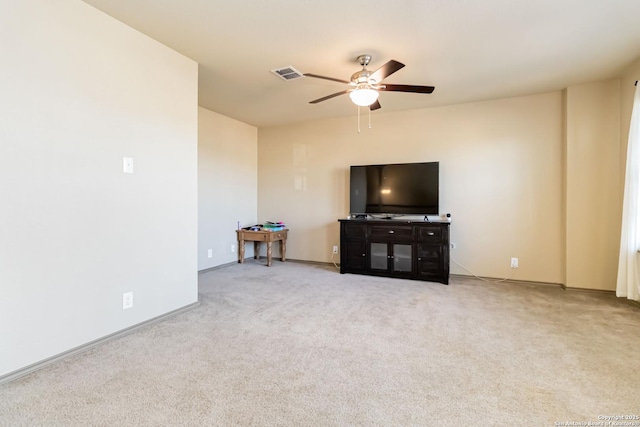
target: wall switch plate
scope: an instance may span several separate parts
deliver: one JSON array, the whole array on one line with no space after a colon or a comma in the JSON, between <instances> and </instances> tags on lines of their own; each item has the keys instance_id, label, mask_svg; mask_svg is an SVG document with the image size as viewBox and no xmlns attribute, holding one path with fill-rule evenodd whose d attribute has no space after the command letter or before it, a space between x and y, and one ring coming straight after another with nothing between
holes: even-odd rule
<instances>
[{"instance_id":1,"label":"wall switch plate","mask_svg":"<svg viewBox=\"0 0 640 427\"><path fill-rule=\"evenodd\" d=\"M512 257L511 260L511 268L518 268L518 258Z\"/></svg>"},{"instance_id":2,"label":"wall switch plate","mask_svg":"<svg viewBox=\"0 0 640 427\"><path fill-rule=\"evenodd\" d=\"M338 253L338 246L333 246L333 252L331 253L336 254Z\"/></svg>"},{"instance_id":3,"label":"wall switch plate","mask_svg":"<svg viewBox=\"0 0 640 427\"><path fill-rule=\"evenodd\" d=\"M231 252L234 253L235 251L235 246L233 243L231 246Z\"/></svg>"},{"instance_id":4,"label":"wall switch plate","mask_svg":"<svg viewBox=\"0 0 640 427\"><path fill-rule=\"evenodd\" d=\"M133 158L129 157L123 157L123 172L133 174Z\"/></svg>"},{"instance_id":5,"label":"wall switch plate","mask_svg":"<svg viewBox=\"0 0 640 427\"><path fill-rule=\"evenodd\" d=\"M213 254L212 249L208 249L207 254L208 258L212 258Z\"/></svg>"},{"instance_id":6,"label":"wall switch plate","mask_svg":"<svg viewBox=\"0 0 640 427\"><path fill-rule=\"evenodd\" d=\"M133 292L125 292L127 293L123 293L122 300L122 306L123 310L125 310L133 307Z\"/></svg>"}]
</instances>

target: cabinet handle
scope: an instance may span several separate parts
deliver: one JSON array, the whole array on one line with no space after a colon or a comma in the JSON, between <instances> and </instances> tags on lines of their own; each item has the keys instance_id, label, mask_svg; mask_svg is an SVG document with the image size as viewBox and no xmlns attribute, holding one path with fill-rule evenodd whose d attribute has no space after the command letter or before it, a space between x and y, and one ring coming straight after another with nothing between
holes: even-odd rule
<instances>
[{"instance_id":1,"label":"cabinet handle","mask_svg":"<svg viewBox=\"0 0 640 427\"><path fill-rule=\"evenodd\" d=\"M390 230L389 229L388 234L394 234L394 230Z\"/></svg>"},{"instance_id":2,"label":"cabinet handle","mask_svg":"<svg viewBox=\"0 0 640 427\"><path fill-rule=\"evenodd\" d=\"M362 257L365 257L365 253L364 254L363 252Z\"/></svg>"},{"instance_id":3,"label":"cabinet handle","mask_svg":"<svg viewBox=\"0 0 640 427\"><path fill-rule=\"evenodd\" d=\"M420 256L419 258L417 258L418 261L422 261L421 260Z\"/></svg>"},{"instance_id":4,"label":"cabinet handle","mask_svg":"<svg viewBox=\"0 0 640 427\"><path fill-rule=\"evenodd\" d=\"M430 236L434 236L435 233L433 232L427 232L427 235Z\"/></svg>"}]
</instances>

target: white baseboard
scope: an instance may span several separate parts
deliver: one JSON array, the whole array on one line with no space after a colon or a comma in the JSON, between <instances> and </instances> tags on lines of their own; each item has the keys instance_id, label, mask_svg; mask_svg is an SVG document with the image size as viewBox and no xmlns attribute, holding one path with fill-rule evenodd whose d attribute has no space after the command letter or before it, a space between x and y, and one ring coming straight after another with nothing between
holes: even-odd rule
<instances>
[{"instance_id":1,"label":"white baseboard","mask_svg":"<svg viewBox=\"0 0 640 427\"><path fill-rule=\"evenodd\" d=\"M138 329L167 319L176 315L181 314L199 306L199 301L164 314L132 326L103 337L77 347L40 361L4 375L0 376L0 385L11 381L34 372L45 367L69 357L75 355L82 353L92 348L114 339L124 336Z\"/></svg>"}]
</instances>

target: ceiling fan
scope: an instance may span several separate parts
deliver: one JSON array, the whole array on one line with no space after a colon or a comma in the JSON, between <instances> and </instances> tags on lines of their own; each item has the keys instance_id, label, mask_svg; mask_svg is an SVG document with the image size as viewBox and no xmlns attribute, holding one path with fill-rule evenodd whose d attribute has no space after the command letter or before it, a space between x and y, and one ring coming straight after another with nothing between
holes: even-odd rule
<instances>
[{"instance_id":1,"label":"ceiling fan","mask_svg":"<svg viewBox=\"0 0 640 427\"><path fill-rule=\"evenodd\" d=\"M309 102L315 104L335 97L344 94L349 93L351 99L356 105L365 107L368 106L372 110L382 108L378 100L379 91L411 92L414 93L432 93L436 87L430 86L391 84L382 84L383 80L392 74L404 67L406 65L394 60L390 60L375 71L368 70L367 67L371 60L371 56L365 54L357 57L357 60L363 68L352 75L350 81L308 73L304 76L339 82L351 86L350 88Z\"/></svg>"}]
</instances>

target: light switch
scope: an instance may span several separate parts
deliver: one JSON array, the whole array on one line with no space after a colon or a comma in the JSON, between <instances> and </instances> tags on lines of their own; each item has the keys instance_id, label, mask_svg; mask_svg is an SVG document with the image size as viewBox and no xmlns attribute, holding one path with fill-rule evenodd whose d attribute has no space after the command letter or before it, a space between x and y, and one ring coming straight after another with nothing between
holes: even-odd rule
<instances>
[{"instance_id":1,"label":"light switch","mask_svg":"<svg viewBox=\"0 0 640 427\"><path fill-rule=\"evenodd\" d=\"M133 174L133 158L129 157L123 157L123 172L125 173L129 173Z\"/></svg>"}]
</instances>

